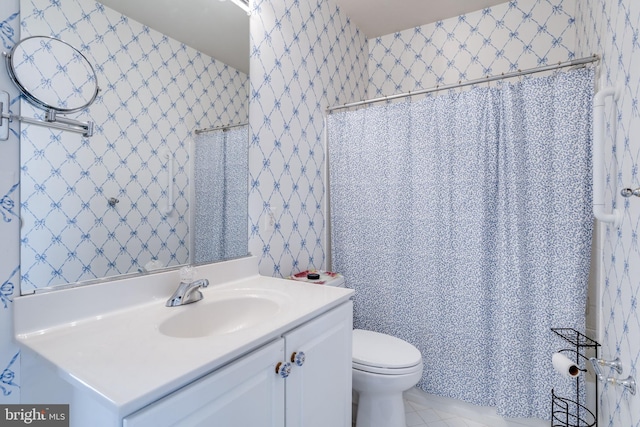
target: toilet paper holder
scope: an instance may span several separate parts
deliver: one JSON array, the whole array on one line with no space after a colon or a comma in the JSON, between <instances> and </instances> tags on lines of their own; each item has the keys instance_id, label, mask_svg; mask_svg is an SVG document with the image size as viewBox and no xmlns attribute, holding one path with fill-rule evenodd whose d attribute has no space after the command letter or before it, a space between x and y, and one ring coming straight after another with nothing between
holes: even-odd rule
<instances>
[{"instance_id":1,"label":"toilet paper holder","mask_svg":"<svg viewBox=\"0 0 640 427\"><path fill-rule=\"evenodd\" d=\"M610 384L623 386L624 389L628 390L630 394L635 395L636 393L637 387L635 379L630 374L626 379L621 379L614 377L608 377L603 374L601 367L608 367L614 369L618 374L622 374L622 366L619 358L609 361L602 359L598 359L592 356L589 360L599 381Z\"/></svg>"},{"instance_id":2,"label":"toilet paper holder","mask_svg":"<svg viewBox=\"0 0 640 427\"><path fill-rule=\"evenodd\" d=\"M560 368L564 367L568 376L573 377L575 382L575 394L574 399L556 395L555 390L551 390L552 397L551 402L551 416L552 426L563 427L596 427L598 418L598 402L595 398L594 412L580 402L581 390L581 381L577 376L582 372L586 372L586 366L580 367L580 361L587 362L588 358L586 352L593 352L597 358L600 344L573 328L552 328L550 329L567 343L572 344L574 348L564 348L556 353L570 353L574 356L573 360L568 359L560 366L553 365L558 372L564 373ZM598 382L596 382L596 396L598 396Z\"/></svg>"},{"instance_id":3,"label":"toilet paper holder","mask_svg":"<svg viewBox=\"0 0 640 427\"><path fill-rule=\"evenodd\" d=\"M584 359L585 361L589 359L578 351L573 349L562 349L555 353L552 358L552 362L553 366L556 371L570 377L576 378L581 372L587 372L586 365L585 368L581 368L578 362L580 358ZM576 362L575 362L562 354L565 353L575 353Z\"/></svg>"}]
</instances>

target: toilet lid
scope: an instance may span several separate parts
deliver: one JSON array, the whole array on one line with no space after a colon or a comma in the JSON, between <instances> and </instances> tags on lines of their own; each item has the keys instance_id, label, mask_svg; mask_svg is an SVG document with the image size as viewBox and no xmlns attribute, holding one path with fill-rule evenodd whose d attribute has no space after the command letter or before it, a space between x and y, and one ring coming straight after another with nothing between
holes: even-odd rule
<instances>
[{"instance_id":1,"label":"toilet lid","mask_svg":"<svg viewBox=\"0 0 640 427\"><path fill-rule=\"evenodd\" d=\"M353 332L353 362L360 365L383 368L389 368L394 369L412 367L422 363L422 357L420 351L415 347L407 342L392 336L372 331L356 329Z\"/></svg>"}]
</instances>

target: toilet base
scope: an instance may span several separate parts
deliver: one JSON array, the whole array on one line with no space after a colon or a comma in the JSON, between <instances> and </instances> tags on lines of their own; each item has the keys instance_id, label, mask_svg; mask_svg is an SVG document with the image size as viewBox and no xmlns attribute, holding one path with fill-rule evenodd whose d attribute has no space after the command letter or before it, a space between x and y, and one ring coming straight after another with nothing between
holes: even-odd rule
<instances>
[{"instance_id":1,"label":"toilet base","mask_svg":"<svg viewBox=\"0 0 640 427\"><path fill-rule=\"evenodd\" d=\"M360 392L356 420L356 427L406 427L406 423L404 403L402 393L396 393L391 395L374 393Z\"/></svg>"},{"instance_id":2,"label":"toilet base","mask_svg":"<svg viewBox=\"0 0 640 427\"><path fill-rule=\"evenodd\" d=\"M352 389L359 394L359 400L356 419L356 427L406 427L405 411L403 397L403 392L416 385L423 375L423 363L418 349L406 342L391 336L375 332L355 329L354 334L354 346L352 370ZM380 354L384 355L381 361Z\"/></svg>"}]
</instances>

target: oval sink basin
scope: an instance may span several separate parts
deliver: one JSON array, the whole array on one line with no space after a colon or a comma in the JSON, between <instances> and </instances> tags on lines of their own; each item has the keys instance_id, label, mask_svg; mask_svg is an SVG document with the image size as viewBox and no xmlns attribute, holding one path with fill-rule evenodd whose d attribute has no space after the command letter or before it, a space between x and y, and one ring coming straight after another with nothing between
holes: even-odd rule
<instances>
[{"instance_id":1,"label":"oval sink basin","mask_svg":"<svg viewBox=\"0 0 640 427\"><path fill-rule=\"evenodd\" d=\"M179 308L181 311L161 323L158 328L160 333L168 336L182 338L193 338L232 333L238 331L255 326L278 312L281 307L279 302L267 297L252 295L242 295L235 297L208 301L205 299Z\"/></svg>"}]
</instances>

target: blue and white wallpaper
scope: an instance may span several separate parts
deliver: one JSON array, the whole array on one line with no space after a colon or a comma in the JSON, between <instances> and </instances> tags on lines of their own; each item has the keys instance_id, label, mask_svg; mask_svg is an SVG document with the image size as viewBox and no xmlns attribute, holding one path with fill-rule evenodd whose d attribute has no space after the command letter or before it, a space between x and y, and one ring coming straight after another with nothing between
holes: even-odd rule
<instances>
[{"instance_id":1,"label":"blue and white wallpaper","mask_svg":"<svg viewBox=\"0 0 640 427\"><path fill-rule=\"evenodd\" d=\"M487 76L574 59L575 29L574 15L576 0L517 0L464 15L369 40L370 50L368 68L370 74L368 93L370 98L412 91L481 78Z\"/></svg>"},{"instance_id":2,"label":"blue and white wallpaper","mask_svg":"<svg viewBox=\"0 0 640 427\"><path fill-rule=\"evenodd\" d=\"M10 126L9 140L0 142L0 245L2 245L2 255L0 259L0 372L0 404L20 403L20 355L18 347L13 343L12 314L14 298L18 296L20 283L19 270L19 235L20 231L19 210L19 124L14 121ZM9 51L20 38L19 21L19 0L3 0L0 4L0 38L3 51ZM11 101L10 110L13 114L20 114L18 92L6 73L0 71L0 89L9 92Z\"/></svg>"},{"instance_id":3,"label":"blue and white wallpaper","mask_svg":"<svg viewBox=\"0 0 640 427\"><path fill-rule=\"evenodd\" d=\"M23 123L21 130L21 215L23 221L21 255L22 293L28 292L36 288L138 271L154 259L166 266L188 263L190 259L189 152L195 129L248 121L248 76L218 61L141 24L92 0L67 0L60 2L45 0L21 0L21 38L36 35L55 36L79 48L95 68L101 90L95 103L77 117L82 120L92 120L95 125L95 134L92 138ZM163 212L168 202L168 161L173 163L173 211L168 215ZM23 100L23 115L43 115ZM110 197L119 200L115 207L108 204Z\"/></svg>"},{"instance_id":4,"label":"blue and white wallpaper","mask_svg":"<svg viewBox=\"0 0 640 427\"><path fill-rule=\"evenodd\" d=\"M640 3L635 0L591 0L578 3L576 18L578 30L577 51L582 53L594 51L602 54L600 72L603 86L618 86L623 90L615 106L608 103L606 111L606 144L607 212L613 205L623 212L623 220L620 228L609 226L603 228L603 244L598 247L602 301L601 306L603 335L600 339L603 345L602 356L608 359L620 357L624 369L621 378L633 375L638 382L640 371L640 310L637 303L640 293L640 248L637 241L640 230L640 198L625 199L620 196L619 190L626 187L635 188L640 187L639 167L640 163L640 112L638 108L640 92ZM640 426L640 395L633 396L616 386L606 385L600 396L603 426Z\"/></svg>"},{"instance_id":5,"label":"blue and white wallpaper","mask_svg":"<svg viewBox=\"0 0 640 427\"><path fill-rule=\"evenodd\" d=\"M364 36L331 0L254 0L251 19L250 96L250 134L249 251L259 257L259 270L264 275L283 276L309 268L322 268L326 262L325 237L327 219L324 206L326 194L325 183L324 110L331 105L365 98L367 82L367 44ZM264 226L264 217L272 208L275 216L275 225L271 231Z\"/></svg>"}]
</instances>

